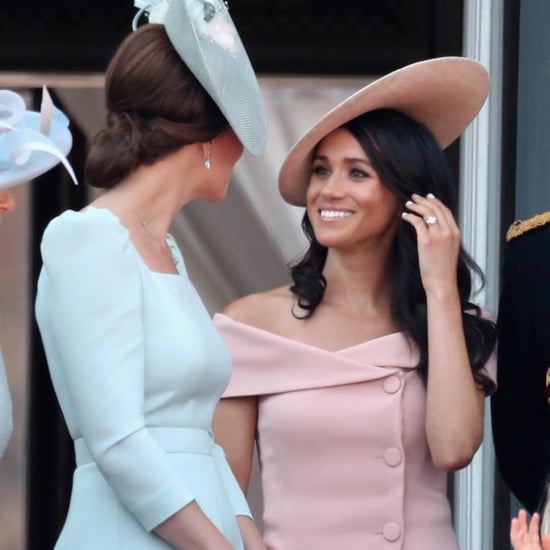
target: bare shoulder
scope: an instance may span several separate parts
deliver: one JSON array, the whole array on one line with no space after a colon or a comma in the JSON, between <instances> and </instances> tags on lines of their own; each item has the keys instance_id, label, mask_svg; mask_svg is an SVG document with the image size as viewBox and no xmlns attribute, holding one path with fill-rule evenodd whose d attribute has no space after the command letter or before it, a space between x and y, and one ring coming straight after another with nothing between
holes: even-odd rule
<instances>
[{"instance_id":1,"label":"bare shoulder","mask_svg":"<svg viewBox=\"0 0 550 550\"><path fill-rule=\"evenodd\" d=\"M290 290L290 286L289 285L262 292L251 294L236 300L228 305L222 312L236 321L243 323L272 332L279 332L279 328L280 324L286 322L291 316L292 306L294 302L294 296Z\"/></svg>"}]
</instances>

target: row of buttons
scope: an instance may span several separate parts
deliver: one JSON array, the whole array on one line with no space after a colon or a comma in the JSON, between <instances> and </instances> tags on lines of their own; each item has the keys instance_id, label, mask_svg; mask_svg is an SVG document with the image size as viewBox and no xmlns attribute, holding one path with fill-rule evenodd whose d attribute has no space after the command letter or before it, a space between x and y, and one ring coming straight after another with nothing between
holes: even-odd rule
<instances>
[{"instance_id":1,"label":"row of buttons","mask_svg":"<svg viewBox=\"0 0 550 550\"><path fill-rule=\"evenodd\" d=\"M391 467L395 467L401 464L403 456L401 450L395 447L389 447L384 453L384 460L387 465ZM384 525L382 533L383 537L389 542L393 542L399 539L401 535L401 528L396 522L389 522ZM383 388L386 393L391 394L397 393L402 388L402 381L400 377L394 375L386 378L383 383Z\"/></svg>"}]
</instances>

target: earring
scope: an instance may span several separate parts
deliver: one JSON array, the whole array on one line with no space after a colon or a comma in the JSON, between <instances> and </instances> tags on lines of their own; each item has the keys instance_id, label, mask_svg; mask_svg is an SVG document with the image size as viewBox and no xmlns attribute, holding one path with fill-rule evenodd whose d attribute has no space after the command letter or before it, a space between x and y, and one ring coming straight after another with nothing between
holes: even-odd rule
<instances>
[{"instance_id":1,"label":"earring","mask_svg":"<svg viewBox=\"0 0 550 550\"><path fill-rule=\"evenodd\" d=\"M206 158L204 161L204 165L207 170L210 170L211 168L211 162L210 158L211 150L211 144L210 142L208 149Z\"/></svg>"}]
</instances>

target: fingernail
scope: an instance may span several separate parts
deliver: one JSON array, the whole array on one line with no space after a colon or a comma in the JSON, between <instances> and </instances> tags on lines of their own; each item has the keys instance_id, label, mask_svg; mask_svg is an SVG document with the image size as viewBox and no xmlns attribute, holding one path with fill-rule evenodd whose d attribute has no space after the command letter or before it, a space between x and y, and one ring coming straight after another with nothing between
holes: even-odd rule
<instances>
[{"instance_id":1,"label":"fingernail","mask_svg":"<svg viewBox=\"0 0 550 550\"><path fill-rule=\"evenodd\" d=\"M401 216L404 217L406 217L408 214L408 212L402 212Z\"/></svg>"},{"instance_id":2,"label":"fingernail","mask_svg":"<svg viewBox=\"0 0 550 550\"><path fill-rule=\"evenodd\" d=\"M435 197L432 193L428 193L427 196L427 198L435 198Z\"/></svg>"},{"instance_id":3,"label":"fingernail","mask_svg":"<svg viewBox=\"0 0 550 550\"><path fill-rule=\"evenodd\" d=\"M414 204L414 202L410 200L409 200L404 203L408 206L410 206Z\"/></svg>"}]
</instances>

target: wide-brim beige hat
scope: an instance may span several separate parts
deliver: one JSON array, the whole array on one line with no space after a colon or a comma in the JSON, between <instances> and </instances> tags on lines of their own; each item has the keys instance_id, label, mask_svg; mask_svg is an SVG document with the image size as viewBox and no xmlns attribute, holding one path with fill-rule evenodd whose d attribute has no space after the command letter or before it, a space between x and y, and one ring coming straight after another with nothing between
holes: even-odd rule
<instances>
[{"instance_id":1,"label":"wide-brim beige hat","mask_svg":"<svg viewBox=\"0 0 550 550\"><path fill-rule=\"evenodd\" d=\"M282 165L279 174L279 189L284 200L293 205L304 206L310 176L313 151L320 140L333 131L361 114L380 108L393 108L422 123L429 129L442 149L454 142L475 117L483 106L489 93L490 80L486 68L475 60L461 57L442 57L415 63L395 71L369 84L355 93L331 110L307 131L291 148Z\"/></svg>"}]
</instances>

